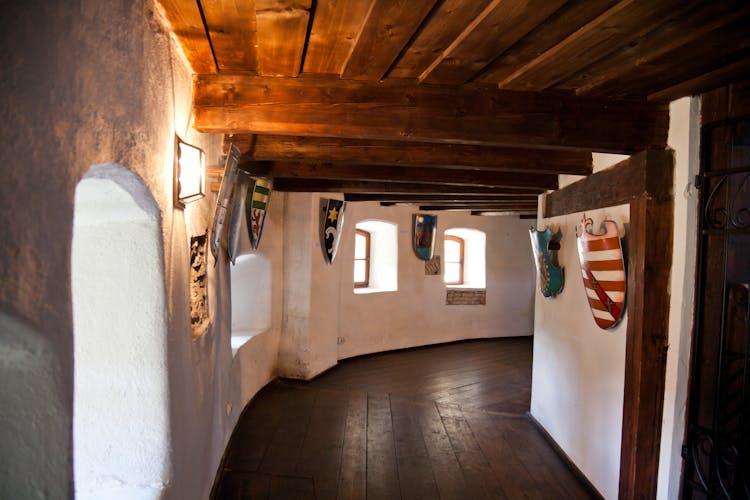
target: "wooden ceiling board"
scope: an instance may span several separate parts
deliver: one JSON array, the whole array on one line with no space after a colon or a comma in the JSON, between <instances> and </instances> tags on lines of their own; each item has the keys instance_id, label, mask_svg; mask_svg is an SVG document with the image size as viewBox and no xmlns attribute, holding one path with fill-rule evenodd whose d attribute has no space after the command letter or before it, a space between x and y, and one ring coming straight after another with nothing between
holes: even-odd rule
<instances>
[{"instance_id":1,"label":"wooden ceiling board","mask_svg":"<svg viewBox=\"0 0 750 500\"><path fill-rule=\"evenodd\" d=\"M728 65L686 81L678 83L672 86L658 91L648 96L648 100L667 102L689 95L695 95L715 89L727 84L733 82L746 78L750 73L750 57L729 65Z\"/></svg>"},{"instance_id":2,"label":"wooden ceiling board","mask_svg":"<svg viewBox=\"0 0 750 500\"><path fill-rule=\"evenodd\" d=\"M470 80L501 54L542 22L564 4L566 0L493 0L493 1L418 78L422 82L440 84L461 84Z\"/></svg>"},{"instance_id":3,"label":"wooden ceiling board","mask_svg":"<svg viewBox=\"0 0 750 500\"><path fill-rule=\"evenodd\" d=\"M551 88L597 61L652 30L656 27L676 8L684 7L687 3L695 4L696 0L689 2L682 0L623 0L575 32L559 43L499 82L499 88L522 90L542 90Z\"/></svg>"},{"instance_id":4,"label":"wooden ceiling board","mask_svg":"<svg viewBox=\"0 0 750 500\"><path fill-rule=\"evenodd\" d=\"M597 88L597 92L609 95L628 95L647 96L686 81L698 78L702 75L720 70L724 66L735 64L750 57L750 32L747 28L750 23L750 15L746 15L726 25L719 26L701 38L681 46L680 50L670 52L642 62L638 67L635 75L605 82ZM730 79L719 84L729 83Z\"/></svg>"},{"instance_id":5,"label":"wooden ceiling board","mask_svg":"<svg viewBox=\"0 0 750 500\"><path fill-rule=\"evenodd\" d=\"M436 0L373 0L373 4L364 23L353 48L344 66L341 76L346 79L377 80L382 78L399 55L435 4Z\"/></svg>"},{"instance_id":6,"label":"wooden ceiling board","mask_svg":"<svg viewBox=\"0 0 750 500\"><path fill-rule=\"evenodd\" d=\"M385 141L323 137L284 136L280 135L260 135L256 136L238 135L232 139L242 152L248 152L254 158L262 160L286 160L394 165L405 165L479 169L485 170L582 175L589 175L592 171L592 157L589 152L511 148L488 146L412 142L407 145L402 141Z\"/></svg>"},{"instance_id":7,"label":"wooden ceiling board","mask_svg":"<svg viewBox=\"0 0 750 500\"><path fill-rule=\"evenodd\" d=\"M528 205L509 205L481 204L473 205L419 205L419 211L456 211L461 210L484 211L498 211L518 213L535 213L537 207Z\"/></svg>"},{"instance_id":8,"label":"wooden ceiling board","mask_svg":"<svg viewBox=\"0 0 750 500\"><path fill-rule=\"evenodd\" d=\"M621 153L654 147L663 148L666 144L666 128L661 125L668 120L668 110L664 105L548 93L507 92L492 88L443 87L336 80L320 80L304 78L271 78L221 74L194 76L194 127L201 132L299 135L491 145L497 146L558 148Z\"/></svg>"},{"instance_id":9,"label":"wooden ceiling board","mask_svg":"<svg viewBox=\"0 0 750 500\"><path fill-rule=\"evenodd\" d=\"M446 0L438 4L428 20L388 74L388 78L418 78L431 63L443 53L473 20L477 18L492 0Z\"/></svg>"},{"instance_id":10,"label":"wooden ceiling board","mask_svg":"<svg viewBox=\"0 0 750 500\"><path fill-rule=\"evenodd\" d=\"M478 82L495 84L505 79L518 69L542 54L600 15L620 0L570 0L550 17L517 43L511 47L484 70L477 78Z\"/></svg>"},{"instance_id":11,"label":"wooden ceiling board","mask_svg":"<svg viewBox=\"0 0 750 500\"><path fill-rule=\"evenodd\" d=\"M256 6L258 74L265 76L297 76L300 72L307 36L311 5L312 0L255 0Z\"/></svg>"},{"instance_id":12,"label":"wooden ceiling board","mask_svg":"<svg viewBox=\"0 0 750 500\"><path fill-rule=\"evenodd\" d=\"M712 32L742 17L747 16L750 10L746 0L711 2L686 10L676 10L673 16L658 29L649 33L596 63L581 73L558 86L574 89L579 94L596 93L597 88L609 81L621 78L632 78L639 73L639 68L648 63L693 42L701 40Z\"/></svg>"},{"instance_id":13,"label":"wooden ceiling board","mask_svg":"<svg viewBox=\"0 0 750 500\"><path fill-rule=\"evenodd\" d=\"M269 172L265 165L258 166L259 170L255 171L252 165L241 165L249 174L283 178L293 178L360 181L386 181L397 179L402 182L436 183L461 186L462 185L486 187L516 187L550 189L555 189L558 184L558 176L550 174L528 174L448 169L437 169L422 167L405 167L377 165L338 165L297 162L274 162Z\"/></svg>"},{"instance_id":14,"label":"wooden ceiling board","mask_svg":"<svg viewBox=\"0 0 750 500\"><path fill-rule=\"evenodd\" d=\"M320 0L316 4L302 72L317 74L340 74L372 4L372 0Z\"/></svg>"},{"instance_id":15,"label":"wooden ceiling board","mask_svg":"<svg viewBox=\"0 0 750 500\"><path fill-rule=\"evenodd\" d=\"M214 73L218 71L209 39L208 39L199 7L197 2L186 2L179 0L158 0L162 7L165 17L171 25L172 31L179 42L183 52L194 73Z\"/></svg>"},{"instance_id":16,"label":"wooden ceiling board","mask_svg":"<svg viewBox=\"0 0 750 500\"><path fill-rule=\"evenodd\" d=\"M325 192L348 193L382 193L386 192L407 194L420 193L425 194L430 193L479 194L504 193L514 190L511 188L496 188L476 186L447 185L434 182L430 183L424 182L404 182L396 180L386 182L380 181L360 181L316 179L282 178L276 177L274 181L274 190L284 192ZM546 189L520 188L514 188L517 192L542 194Z\"/></svg>"},{"instance_id":17,"label":"wooden ceiling board","mask_svg":"<svg viewBox=\"0 0 750 500\"><path fill-rule=\"evenodd\" d=\"M255 4L254 0L200 0L215 57L220 70L251 71L256 71L257 67L256 27Z\"/></svg>"}]
</instances>

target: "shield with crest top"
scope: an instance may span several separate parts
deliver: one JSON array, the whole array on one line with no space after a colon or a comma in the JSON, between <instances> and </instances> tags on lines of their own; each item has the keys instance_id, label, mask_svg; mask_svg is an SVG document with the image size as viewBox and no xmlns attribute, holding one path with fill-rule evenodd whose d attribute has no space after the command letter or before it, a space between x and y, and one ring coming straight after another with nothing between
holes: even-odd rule
<instances>
[{"instance_id":1,"label":"shield with crest top","mask_svg":"<svg viewBox=\"0 0 750 500\"><path fill-rule=\"evenodd\" d=\"M415 253L419 259L426 261L430 260L433 256L435 240L435 235L437 228L437 216L426 214L413 214L413 248Z\"/></svg>"},{"instance_id":2,"label":"shield with crest top","mask_svg":"<svg viewBox=\"0 0 750 500\"><path fill-rule=\"evenodd\" d=\"M267 211L272 185L270 180L260 178L255 180L251 196L247 201L245 205L246 215L246 220L251 244L254 250L258 248L263 229Z\"/></svg>"},{"instance_id":3,"label":"shield with crest top","mask_svg":"<svg viewBox=\"0 0 750 500\"><path fill-rule=\"evenodd\" d=\"M336 256L340 240L340 235L343 225L344 212L346 203L340 200L321 198L321 220L320 229L321 247L327 264L332 264Z\"/></svg>"},{"instance_id":4,"label":"shield with crest top","mask_svg":"<svg viewBox=\"0 0 750 500\"><path fill-rule=\"evenodd\" d=\"M616 222L609 220L603 221L601 225L603 232L599 234L593 234L593 220L584 216L577 229L577 243L584 287L595 322L601 329L610 329L617 325L623 316L626 293L626 288L624 258Z\"/></svg>"},{"instance_id":5,"label":"shield with crest top","mask_svg":"<svg viewBox=\"0 0 750 500\"><path fill-rule=\"evenodd\" d=\"M532 226L529 230L533 253L541 291L544 297L549 298L553 298L562 291L564 284L564 270L558 265L557 256L557 251L560 247L559 241L561 232L553 233L549 227L542 231L538 231Z\"/></svg>"}]
</instances>

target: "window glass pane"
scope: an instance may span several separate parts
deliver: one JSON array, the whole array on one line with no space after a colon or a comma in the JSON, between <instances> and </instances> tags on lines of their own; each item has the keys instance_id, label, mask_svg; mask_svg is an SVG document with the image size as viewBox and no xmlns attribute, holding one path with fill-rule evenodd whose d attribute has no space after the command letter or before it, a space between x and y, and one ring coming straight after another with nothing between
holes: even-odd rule
<instances>
[{"instance_id":1,"label":"window glass pane","mask_svg":"<svg viewBox=\"0 0 750 500\"><path fill-rule=\"evenodd\" d=\"M444 244L445 254L445 262L456 262L460 261L460 249L461 245L457 242L452 240L445 240L445 246Z\"/></svg>"},{"instance_id":2,"label":"window glass pane","mask_svg":"<svg viewBox=\"0 0 750 500\"><path fill-rule=\"evenodd\" d=\"M460 278L460 264L456 263L445 263L444 269L445 267L444 281L449 283L452 282L458 282Z\"/></svg>"},{"instance_id":3,"label":"window glass pane","mask_svg":"<svg viewBox=\"0 0 750 500\"><path fill-rule=\"evenodd\" d=\"M367 238L360 234L355 234L355 259L362 259L366 258L366 246Z\"/></svg>"},{"instance_id":4,"label":"window glass pane","mask_svg":"<svg viewBox=\"0 0 750 500\"><path fill-rule=\"evenodd\" d=\"M364 282L366 278L366 267L367 261L363 260L356 260L354 263L354 283L360 282Z\"/></svg>"}]
</instances>

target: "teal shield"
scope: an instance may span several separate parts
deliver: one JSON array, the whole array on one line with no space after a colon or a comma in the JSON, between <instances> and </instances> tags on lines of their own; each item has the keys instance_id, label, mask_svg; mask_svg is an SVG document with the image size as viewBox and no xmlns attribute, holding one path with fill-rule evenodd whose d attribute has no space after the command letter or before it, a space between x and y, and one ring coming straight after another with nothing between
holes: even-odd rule
<instances>
[{"instance_id":1,"label":"teal shield","mask_svg":"<svg viewBox=\"0 0 750 500\"><path fill-rule=\"evenodd\" d=\"M548 228L543 231L538 231L532 226L529 231L534 256L534 260L539 278L540 288L543 296L548 298L554 297L562 291L564 284L564 273L562 268L557 264L557 251L560 247L559 243L560 233L554 233Z\"/></svg>"}]
</instances>

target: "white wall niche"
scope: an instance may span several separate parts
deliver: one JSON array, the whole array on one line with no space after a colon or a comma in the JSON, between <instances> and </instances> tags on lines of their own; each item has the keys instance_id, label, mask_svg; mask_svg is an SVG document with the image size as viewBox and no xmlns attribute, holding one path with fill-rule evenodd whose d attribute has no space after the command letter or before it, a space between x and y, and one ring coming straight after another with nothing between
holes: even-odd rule
<instances>
[{"instance_id":1,"label":"white wall niche","mask_svg":"<svg viewBox=\"0 0 750 500\"><path fill-rule=\"evenodd\" d=\"M149 190L137 175L119 164L95 165L77 185L75 199L71 267L74 329L74 402L73 429L75 497L79 499L161 499L169 482L171 473L167 347L167 317L160 210Z\"/></svg>"},{"instance_id":2,"label":"white wall niche","mask_svg":"<svg viewBox=\"0 0 750 500\"><path fill-rule=\"evenodd\" d=\"M271 296L272 292L271 263L269 258L263 255L255 253L239 255L231 269L231 310L232 314L231 325L231 339L232 355L236 354L239 348L255 336L266 331L271 328Z\"/></svg>"}]
</instances>

